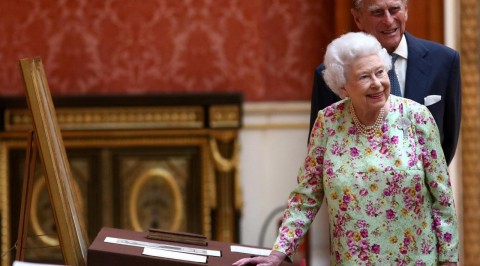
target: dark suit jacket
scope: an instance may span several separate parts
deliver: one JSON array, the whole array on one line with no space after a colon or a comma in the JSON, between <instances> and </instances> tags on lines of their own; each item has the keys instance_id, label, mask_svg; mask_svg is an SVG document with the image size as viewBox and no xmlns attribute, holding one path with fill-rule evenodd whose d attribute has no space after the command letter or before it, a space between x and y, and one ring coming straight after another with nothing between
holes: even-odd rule
<instances>
[{"instance_id":1,"label":"dark suit jacket","mask_svg":"<svg viewBox=\"0 0 480 266\"><path fill-rule=\"evenodd\" d=\"M424 97L431 95L441 95L441 100L433 105L427 106L435 119L439 130L443 149L447 163L449 164L453 158L455 153L460 129L461 115L461 92L460 61L458 52L447 47L434 42L417 38L405 31L405 35L408 47L408 57L405 88L404 97L411 99L421 104L424 104ZM310 132L311 131L319 110L341 99L330 90L323 79L322 72L325 68L323 64L316 68L314 75L311 103Z\"/></svg>"}]
</instances>

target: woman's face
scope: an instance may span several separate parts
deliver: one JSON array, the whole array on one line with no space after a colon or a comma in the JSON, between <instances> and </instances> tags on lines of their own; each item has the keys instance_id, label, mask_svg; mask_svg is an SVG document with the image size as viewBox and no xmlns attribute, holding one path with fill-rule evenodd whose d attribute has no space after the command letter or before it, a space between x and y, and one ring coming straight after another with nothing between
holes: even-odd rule
<instances>
[{"instance_id":1,"label":"woman's face","mask_svg":"<svg viewBox=\"0 0 480 266\"><path fill-rule=\"evenodd\" d=\"M346 83L343 89L346 96L350 98L357 112L365 114L372 112L376 113L384 106L390 94L390 83L387 72L385 69L381 59L377 54L376 54L359 57L346 69Z\"/></svg>"}]
</instances>

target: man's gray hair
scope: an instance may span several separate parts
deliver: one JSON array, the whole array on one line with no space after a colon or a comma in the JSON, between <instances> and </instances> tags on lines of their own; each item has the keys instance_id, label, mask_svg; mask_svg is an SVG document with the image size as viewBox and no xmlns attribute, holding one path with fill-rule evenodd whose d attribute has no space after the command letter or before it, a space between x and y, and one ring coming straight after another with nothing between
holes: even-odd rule
<instances>
[{"instance_id":1,"label":"man's gray hair","mask_svg":"<svg viewBox=\"0 0 480 266\"><path fill-rule=\"evenodd\" d=\"M360 10L360 9L362 6L363 0L352 0L353 4L353 8L356 10ZM402 0L402 1L405 7L407 4L408 0Z\"/></svg>"},{"instance_id":2,"label":"man's gray hair","mask_svg":"<svg viewBox=\"0 0 480 266\"><path fill-rule=\"evenodd\" d=\"M342 98L346 97L342 89L345 85L347 81L346 79L349 69L349 67L357 58L377 54L381 59L386 71L391 70L391 59L387 51L383 48L376 38L369 34L362 32L352 32L343 35L334 40L328 45L324 59L325 70L323 72L323 76L326 83L333 92Z\"/></svg>"}]
</instances>

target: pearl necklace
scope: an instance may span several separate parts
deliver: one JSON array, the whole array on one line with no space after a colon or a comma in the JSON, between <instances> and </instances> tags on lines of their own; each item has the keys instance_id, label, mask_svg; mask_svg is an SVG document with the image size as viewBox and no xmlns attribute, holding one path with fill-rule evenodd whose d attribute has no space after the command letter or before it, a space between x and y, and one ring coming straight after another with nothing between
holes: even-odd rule
<instances>
[{"instance_id":1,"label":"pearl necklace","mask_svg":"<svg viewBox=\"0 0 480 266\"><path fill-rule=\"evenodd\" d=\"M364 135L368 137L373 137L380 128L382 126L385 115L385 111L383 107L381 108L376 120L374 124L370 126L367 126L361 123L358 119L355 113L354 107L352 102L350 105L350 112L352 116L353 120L354 123L357 129Z\"/></svg>"}]
</instances>

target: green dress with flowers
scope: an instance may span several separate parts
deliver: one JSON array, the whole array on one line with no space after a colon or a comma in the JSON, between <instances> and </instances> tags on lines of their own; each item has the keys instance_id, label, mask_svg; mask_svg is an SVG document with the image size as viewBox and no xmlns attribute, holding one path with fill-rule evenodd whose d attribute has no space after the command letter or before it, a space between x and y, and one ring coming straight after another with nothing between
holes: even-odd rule
<instances>
[{"instance_id":1,"label":"green dress with flowers","mask_svg":"<svg viewBox=\"0 0 480 266\"><path fill-rule=\"evenodd\" d=\"M273 249L285 253L292 259L294 252L308 229L323 201L327 204L330 236L330 260L332 265L436 265L440 261L458 262L458 229L452 190L436 124L432 116L426 107L411 100L394 96L389 96L390 108L380 129L374 137L367 137L356 130L349 111L351 101L346 98L320 111L312 131L307 156L298 173L298 186L291 193L276 242Z\"/></svg>"}]
</instances>

